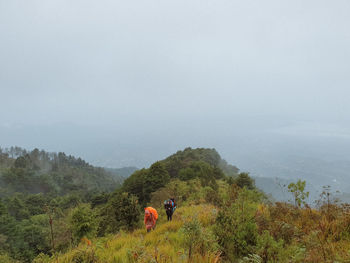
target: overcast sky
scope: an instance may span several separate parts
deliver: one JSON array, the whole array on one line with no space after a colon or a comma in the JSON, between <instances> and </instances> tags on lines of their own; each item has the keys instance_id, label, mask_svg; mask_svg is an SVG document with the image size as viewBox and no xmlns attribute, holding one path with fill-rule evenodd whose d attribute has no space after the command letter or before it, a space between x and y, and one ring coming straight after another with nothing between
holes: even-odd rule
<instances>
[{"instance_id":1,"label":"overcast sky","mask_svg":"<svg viewBox=\"0 0 350 263\"><path fill-rule=\"evenodd\" d=\"M156 149L173 149L188 145L219 146L224 144L210 139L217 135L229 140L236 123L251 119L250 128L257 130L268 123L273 123L276 129L288 122L317 122L319 129L333 127L342 130L349 126L350 113L350 0L253 1L247 0L149 0L145 1L89 0L0 0L0 130L0 145L6 146L13 145L70 151L84 156L83 150L73 150L80 145L89 145L90 152L100 142L114 145L135 150L138 144L152 137L153 141L142 145L147 149L158 137L159 143ZM147 164L151 158L144 150L144 160L137 160L137 164ZM131 154L123 164L133 164ZM50 127L62 129L53 135ZM44 131L52 135L45 139ZM99 157L88 156L93 161Z\"/></svg>"}]
</instances>

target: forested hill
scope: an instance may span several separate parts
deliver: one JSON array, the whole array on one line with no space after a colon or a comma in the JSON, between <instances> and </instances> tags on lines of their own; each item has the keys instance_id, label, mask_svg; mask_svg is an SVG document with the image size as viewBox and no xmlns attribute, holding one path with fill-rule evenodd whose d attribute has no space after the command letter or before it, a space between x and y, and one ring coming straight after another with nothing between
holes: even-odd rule
<instances>
[{"instance_id":1,"label":"forested hill","mask_svg":"<svg viewBox=\"0 0 350 263\"><path fill-rule=\"evenodd\" d=\"M88 192L97 192L112 191L121 183L124 178L111 173L102 168L94 167L83 160L64 153L50 153L36 149L29 151L16 147L12 147L9 149L0 149L0 197L8 196L15 193L32 194L39 193L57 195L63 195L74 192L84 194Z\"/></svg>"},{"instance_id":2,"label":"forested hill","mask_svg":"<svg viewBox=\"0 0 350 263\"><path fill-rule=\"evenodd\" d=\"M171 177L175 177L180 175L182 169L190 167L195 163L198 162L206 163L212 166L219 168L228 176L236 176L240 170L237 167L229 164L223 159L221 157L218 152L214 149L202 148L193 149L189 147L182 151L178 151L178 152L170 156L163 161L162 161L169 172Z\"/></svg>"},{"instance_id":3,"label":"forested hill","mask_svg":"<svg viewBox=\"0 0 350 263\"><path fill-rule=\"evenodd\" d=\"M199 179L202 186L205 187L209 187L216 191L218 187L217 180L227 177L227 178L231 178L238 175L239 169L233 165L229 165L224 159L223 160L215 149L199 148L195 149L187 148L176 153L161 161L158 161L151 165L149 169L142 169L137 171L124 181L122 190L136 196L141 204L145 204L151 200L151 194L167 184L174 179L178 179L182 181L187 181L195 179Z\"/></svg>"}]
</instances>

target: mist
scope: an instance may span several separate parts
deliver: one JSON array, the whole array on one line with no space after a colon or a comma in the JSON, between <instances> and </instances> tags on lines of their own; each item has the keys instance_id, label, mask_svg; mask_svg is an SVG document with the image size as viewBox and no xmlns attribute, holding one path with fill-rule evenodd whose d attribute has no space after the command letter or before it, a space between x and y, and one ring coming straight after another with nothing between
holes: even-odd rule
<instances>
[{"instance_id":1,"label":"mist","mask_svg":"<svg viewBox=\"0 0 350 263\"><path fill-rule=\"evenodd\" d=\"M350 90L350 1L342 1L189 1L8 1L0 0L0 147L7 147L16 145L29 149L38 148L50 151L61 151L79 156L96 165L108 167L136 166L142 168L188 146L216 148L225 160L256 176L291 178L301 178L318 186L330 184L343 191L350 191L350 124Z\"/></svg>"}]
</instances>

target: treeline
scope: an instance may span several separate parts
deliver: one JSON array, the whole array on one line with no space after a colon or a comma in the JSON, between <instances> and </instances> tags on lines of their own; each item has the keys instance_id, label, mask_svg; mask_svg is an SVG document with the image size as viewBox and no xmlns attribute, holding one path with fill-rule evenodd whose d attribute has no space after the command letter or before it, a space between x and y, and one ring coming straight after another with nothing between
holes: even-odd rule
<instances>
[{"instance_id":1,"label":"treeline","mask_svg":"<svg viewBox=\"0 0 350 263\"><path fill-rule=\"evenodd\" d=\"M79 207L79 204L97 202L103 196L108 196L110 192L120 187L122 182L125 178L109 172L102 168L92 166L83 160L64 153L50 153L36 149L29 151L15 146L8 149L0 149L0 253L6 253L19 260L29 262L40 253L52 254L54 244L55 249L65 249L74 243L74 236L70 226L70 222L74 208ZM50 231L50 217L53 221L55 230L54 237L55 245L53 242Z\"/></svg>"},{"instance_id":2,"label":"treeline","mask_svg":"<svg viewBox=\"0 0 350 263\"><path fill-rule=\"evenodd\" d=\"M0 149L0 196L10 195L17 192L28 194L42 193L56 195L64 195L73 191L84 193L96 191L110 191L116 188L117 184L110 173L101 168L94 167L83 160L64 153L49 153L35 149L32 151L27 151L18 147L13 147L6 150Z\"/></svg>"}]
</instances>

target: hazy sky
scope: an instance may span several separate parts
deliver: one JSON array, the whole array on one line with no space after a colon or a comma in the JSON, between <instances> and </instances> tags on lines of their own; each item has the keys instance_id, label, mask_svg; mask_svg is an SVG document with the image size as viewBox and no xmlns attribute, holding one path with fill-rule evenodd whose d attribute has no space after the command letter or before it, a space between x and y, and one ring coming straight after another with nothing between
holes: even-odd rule
<instances>
[{"instance_id":1,"label":"hazy sky","mask_svg":"<svg viewBox=\"0 0 350 263\"><path fill-rule=\"evenodd\" d=\"M97 150L95 145L104 143L105 149L139 149L142 154L133 161L131 152L123 164L146 164L154 157L148 155L148 148L172 150L187 145L219 147L225 143L210 139L217 136L229 141L238 123L244 126L248 134L250 129L264 129L272 123L275 129L293 122L315 122L342 129L350 125L350 0L333 1L311 0L288 1L182 0L171 1L63 0L0 0L0 131L0 146L15 145L69 151L84 156L84 149ZM105 157L87 156L92 161ZM245 126L243 120L250 120L250 124ZM159 139L157 145L151 144Z\"/></svg>"}]
</instances>

